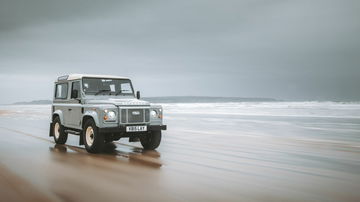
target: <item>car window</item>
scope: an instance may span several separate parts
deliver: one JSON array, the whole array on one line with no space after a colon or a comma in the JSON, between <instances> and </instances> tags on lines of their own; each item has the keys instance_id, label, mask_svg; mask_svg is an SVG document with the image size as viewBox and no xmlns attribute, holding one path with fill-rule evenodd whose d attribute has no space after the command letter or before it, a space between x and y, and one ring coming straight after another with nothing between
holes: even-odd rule
<instances>
[{"instance_id":1,"label":"car window","mask_svg":"<svg viewBox=\"0 0 360 202\"><path fill-rule=\"evenodd\" d=\"M67 98L68 90L68 85L67 83L63 83L61 84L57 84L56 87L55 98L58 99L65 99Z\"/></svg>"},{"instance_id":2,"label":"car window","mask_svg":"<svg viewBox=\"0 0 360 202\"><path fill-rule=\"evenodd\" d=\"M132 94L132 89L130 83L121 83L121 87L120 87L122 91L126 93L131 92Z\"/></svg>"},{"instance_id":3,"label":"car window","mask_svg":"<svg viewBox=\"0 0 360 202\"><path fill-rule=\"evenodd\" d=\"M99 95L97 94L101 93L104 95L133 95L133 90L130 79L121 79L101 78L83 78L82 84L83 86L83 92L88 95Z\"/></svg>"},{"instance_id":4,"label":"car window","mask_svg":"<svg viewBox=\"0 0 360 202\"><path fill-rule=\"evenodd\" d=\"M78 98L80 95L80 82L77 81L72 83L72 88L71 92L73 92L73 90L77 90L78 94L78 96L76 97L73 95L71 95L71 98Z\"/></svg>"}]
</instances>

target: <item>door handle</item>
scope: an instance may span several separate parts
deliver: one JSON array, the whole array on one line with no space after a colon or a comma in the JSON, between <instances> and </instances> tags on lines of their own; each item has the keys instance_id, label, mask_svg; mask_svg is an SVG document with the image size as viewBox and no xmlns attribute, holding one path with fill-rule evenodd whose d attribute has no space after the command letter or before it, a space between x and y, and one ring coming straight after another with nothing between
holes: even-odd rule
<instances>
[{"instance_id":1,"label":"door handle","mask_svg":"<svg viewBox=\"0 0 360 202\"><path fill-rule=\"evenodd\" d=\"M68 111L71 111L73 109L69 108Z\"/></svg>"}]
</instances>

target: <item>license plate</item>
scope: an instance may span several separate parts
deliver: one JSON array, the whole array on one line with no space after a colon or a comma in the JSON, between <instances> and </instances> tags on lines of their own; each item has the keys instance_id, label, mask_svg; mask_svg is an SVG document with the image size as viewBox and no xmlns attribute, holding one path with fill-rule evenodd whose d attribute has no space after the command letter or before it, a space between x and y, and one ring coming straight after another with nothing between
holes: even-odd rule
<instances>
[{"instance_id":1,"label":"license plate","mask_svg":"<svg viewBox=\"0 0 360 202\"><path fill-rule=\"evenodd\" d=\"M147 131L147 126L127 126L126 128L126 132L138 132Z\"/></svg>"}]
</instances>

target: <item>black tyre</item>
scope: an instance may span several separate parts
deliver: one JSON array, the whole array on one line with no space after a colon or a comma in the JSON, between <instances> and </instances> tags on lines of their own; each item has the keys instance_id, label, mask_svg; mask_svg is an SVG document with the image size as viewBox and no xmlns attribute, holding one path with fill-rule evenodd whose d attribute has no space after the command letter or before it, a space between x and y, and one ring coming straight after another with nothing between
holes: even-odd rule
<instances>
[{"instance_id":1,"label":"black tyre","mask_svg":"<svg viewBox=\"0 0 360 202\"><path fill-rule=\"evenodd\" d=\"M53 126L52 131L53 129L53 134L54 140L56 144L65 144L67 140L68 136L68 134L64 132L64 127L65 126L61 125L61 121L60 121L59 117L55 117L53 121Z\"/></svg>"},{"instance_id":2,"label":"black tyre","mask_svg":"<svg viewBox=\"0 0 360 202\"><path fill-rule=\"evenodd\" d=\"M84 143L86 150L90 153L98 153L102 151L104 147L105 143L104 136L103 134L99 133L98 127L96 126L94 121L91 119L90 119L85 122L83 130L83 137Z\"/></svg>"},{"instance_id":3,"label":"black tyre","mask_svg":"<svg viewBox=\"0 0 360 202\"><path fill-rule=\"evenodd\" d=\"M141 138L140 137L140 141L142 145L145 150L153 150L157 148L160 144L161 140L161 131L152 131L152 132Z\"/></svg>"}]
</instances>

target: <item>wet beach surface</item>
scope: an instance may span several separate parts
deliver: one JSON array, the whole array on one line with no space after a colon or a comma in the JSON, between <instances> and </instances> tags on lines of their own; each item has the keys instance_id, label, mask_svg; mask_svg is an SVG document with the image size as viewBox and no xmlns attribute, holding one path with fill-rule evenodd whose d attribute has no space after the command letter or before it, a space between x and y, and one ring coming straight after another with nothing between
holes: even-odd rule
<instances>
[{"instance_id":1,"label":"wet beach surface","mask_svg":"<svg viewBox=\"0 0 360 202\"><path fill-rule=\"evenodd\" d=\"M0 187L7 187L7 191L2 190L0 201L16 200L10 190L21 193L29 201L49 200L54 201L360 201L360 104L352 103L227 103L204 104L164 104L165 122L169 129L163 133L162 143L156 151L143 151L139 143L128 143L127 138L108 145L102 154L88 154L83 147L78 145L78 137L70 135L66 145L56 145L52 138L48 137L50 105L28 106L0 106L0 176L2 180ZM9 187L21 187L26 186L34 190L27 193Z\"/></svg>"}]
</instances>

